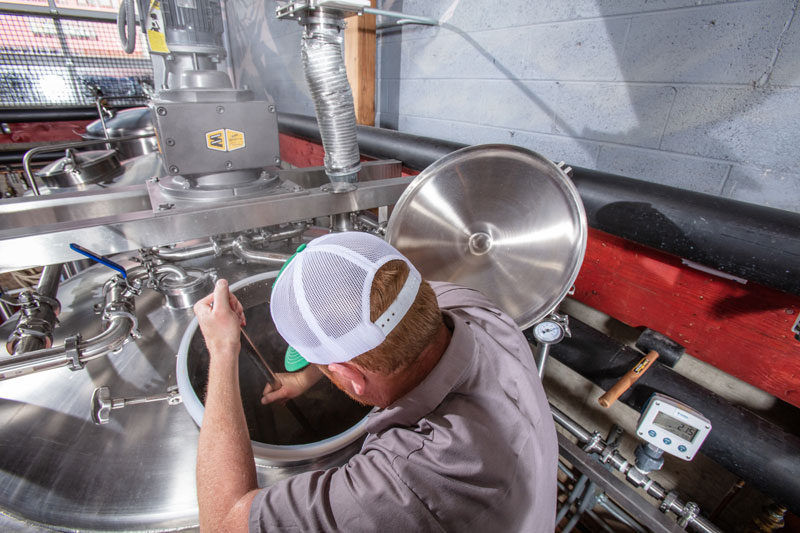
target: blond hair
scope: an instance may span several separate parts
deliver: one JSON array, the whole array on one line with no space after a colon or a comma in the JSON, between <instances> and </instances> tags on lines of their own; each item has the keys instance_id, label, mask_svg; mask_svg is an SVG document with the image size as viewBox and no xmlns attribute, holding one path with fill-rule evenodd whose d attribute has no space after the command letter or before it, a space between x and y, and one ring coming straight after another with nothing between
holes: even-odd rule
<instances>
[{"instance_id":1,"label":"blond hair","mask_svg":"<svg viewBox=\"0 0 800 533\"><path fill-rule=\"evenodd\" d=\"M351 361L368 370L389 374L405 369L415 362L426 346L432 342L443 321L436 297L430 285L423 279L414 302L405 316L395 328L378 347L356 357ZM375 321L395 300L409 274L409 267L402 260L394 260L386 263L375 274L371 289L370 300L370 320Z\"/></svg>"}]
</instances>

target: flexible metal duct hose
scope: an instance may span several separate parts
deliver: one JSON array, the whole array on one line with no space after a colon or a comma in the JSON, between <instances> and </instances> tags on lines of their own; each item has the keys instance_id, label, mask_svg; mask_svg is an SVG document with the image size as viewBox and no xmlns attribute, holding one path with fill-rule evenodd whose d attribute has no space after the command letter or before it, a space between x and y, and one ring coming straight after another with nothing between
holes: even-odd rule
<instances>
[{"instance_id":1,"label":"flexible metal duct hose","mask_svg":"<svg viewBox=\"0 0 800 533\"><path fill-rule=\"evenodd\" d=\"M302 40L302 54L306 78L315 106L322 142L325 152L324 165L329 179L334 182L353 182L357 180L357 173L360 169L360 156L356 134L356 123L353 96L346 74L342 50L343 38L338 26L340 19L328 19L332 23L306 24Z\"/></svg>"}]
</instances>

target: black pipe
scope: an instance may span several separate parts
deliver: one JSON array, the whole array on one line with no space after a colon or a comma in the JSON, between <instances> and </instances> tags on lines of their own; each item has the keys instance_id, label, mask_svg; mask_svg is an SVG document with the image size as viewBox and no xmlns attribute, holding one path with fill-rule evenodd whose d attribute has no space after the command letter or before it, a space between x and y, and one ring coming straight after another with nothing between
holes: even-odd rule
<instances>
[{"instance_id":1,"label":"black pipe","mask_svg":"<svg viewBox=\"0 0 800 533\"><path fill-rule=\"evenodd\" d=\"M588 223L592 227L672 254L745 279L800 296L800 214L661 185L574 166L572 178L578 189L587 212ZM466 145L374 127L358 126L357 133L361 152L375 157L399 159L408 168L422 170L439 158ZM319 142L319 134L315 117L280 113L278 119L279 129L283 132Z\"/></svg>"},{"instance_id":2,"label":"black pipe","mask_svg":"<svg viewBox=\"0 0 800 533\"><path fill-rule=\"evenodd\" d=\"M74 120L92 120L98 118L97 108L93 106L91 107L59 108L31 109L6 109L0 110L0 122L5 123L51 122ZM112 109L116 110L125 109L131 107L137 107L137 105L132 105L128 106L116 106Z\"/></svg>"},{"instance_id":3,"label":"black pipe","mask_svg":"<svg viewBox=\"0 0 800 533\"><path fill-rule=\"evenodd\" d=\"M575 168L572 178L579 191L586 210L588 223L592 227L672 254L757 283L800 295L800 214L676 188L582 168Z\"/></svg>"},{"instance_id":4,"label":"black pipe","mask_svg":"<svg viewBox=\"0 0 800 533\"><path fill-rule=\"evenodd\" d=\"M13 151L0 151L0 165L22 166L22 160L26 151L21 151L15 150ZM41 153L39 154L35 154L32 159L33 162L51 162L64 156L64 153Z\"/></svg>"},{"instance_id":5,"label":"black pipe","mask_svg":"<svg viewBox=\"0 0 800 533\"><path fill-rule=\"evenodd\" d=\"M744 408L731 403L664 365L656 363L619 399L639 412L654 392L665 394L695 408L711 421L712 429L701 449L703 453L768 496L787 507L796 514L800 513L800 438ZM551 347L551 356L606 390L642 358L641 352L620 344L576 319L570 318L571 337Z\"/></svg>"}]
</instances>

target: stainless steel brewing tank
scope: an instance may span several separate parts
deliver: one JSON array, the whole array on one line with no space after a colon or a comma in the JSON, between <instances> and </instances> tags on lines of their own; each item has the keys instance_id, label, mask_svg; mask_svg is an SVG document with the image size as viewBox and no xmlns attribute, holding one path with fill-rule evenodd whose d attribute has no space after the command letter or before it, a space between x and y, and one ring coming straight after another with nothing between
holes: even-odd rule
<instances>
[{"instance_id":1,"label":"stainless steel brewing tank","mask_svg":"<svg viewBox=\"0 0 800 533\"><path fill-rule=\"evenodd\" d=\"M165 175L160 155L156 152L143 156L129 159L122 162L120 168L101 173L90 183L76 184L70 185L62 180L63 185L47 181L37 174L37 180L40 184L41 195L75 192L90 190L106 189L112 187L120 187L143 184L155 177L161 177ZM64 164L64 157L50 165ZM32 197L33 193L30 190L27 195Z\"/></svg>"},{"instance_id":2,"label":"stainless steel brewing tank","mask_svg":"<svg viewBox=\"0 0 800 533\"><path fill-rule=\"evenodd\" d=\"M117 111L113 117L105 120L108 137L112 139L154 133L155 129L150 109L146 107L139 107ZM121 160L157 152L158 146L156 137L150 137L120 142L115 144L120 155ZM84 140L105 140L105 135L102 122L98 119L86 126L86 133L82 135Z\"/></svg>"},{"instance_id":3,"label":"stainless steel brewing tank","mask_svg":"<svg viewBox=\"0 0 800 533\"><path fill-rule=\"evenodd\" d=\"M175 366L180 342L193 317L191 309L181 310L167 309L162 295L147 289L136 300L136 312L142 339L126 344L119 353L88 362L84 369L75 372L62 368L0 382L0 531L72 530L79 529L97 530L158 531L193 528L197 525L195 474L198 427L182 404L170 406L165 402L130 406L112 411L109 424L96 427L90 419L90 400L95 387L108 386L112 398L161 394L176 383ZM93 266L61 284L58 295L63 307L53 344L63 344L65 337L80 332L87 338L101 330L101 319L94 314L93 306L102 300L102 285L113 273L102 266ZM358 440L330 456L291 466L273 467L257 464L260 487L300 472L342 464L360 448ZM183 263L202 268L213 267L232 282L262 272L263 266L240 265L225 256ZM12 318L0 327L3 345L17 320ZM0 359L9 357L1 346Z\"/></svg>"}]
</instances>

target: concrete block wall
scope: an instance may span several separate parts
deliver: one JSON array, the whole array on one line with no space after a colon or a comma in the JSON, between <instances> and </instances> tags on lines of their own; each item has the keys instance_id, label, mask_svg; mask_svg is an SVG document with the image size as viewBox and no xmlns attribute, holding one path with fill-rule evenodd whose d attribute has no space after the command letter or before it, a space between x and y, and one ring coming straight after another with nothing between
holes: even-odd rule
<instances>
[{"instance_id":1,"label":"concrete block wall","mask_svg":"<svg viewBox=\"0 0 800 533\"><path fill-rule=\"evenodd\" d=\"M225 2L232 62L237 88L245 86L262 94L266 91L274 100L279 112L286 112L313 115L314 109L305 80L300 52L301 26L293 21L277 20L275 16L276 3L272 0L236 0Z\"/></svg>"},{"instance_id":2,"label":"concrete block wall","mask_svg":"<svg viewBox=\"0 0 800 533\"><path fill-rule=\"evenodd\" d=\"M470 144L498 142L522 145L557 160L674 186L800 212L800 64L800 18L797 0L706 1L688 0L510 0L502 2L479 0L383 0L381 7L440 19L441 27L408 26L379 31L377 125ZM379 18L379 26L391 21Z\"/></svg>"}]
</instances>

